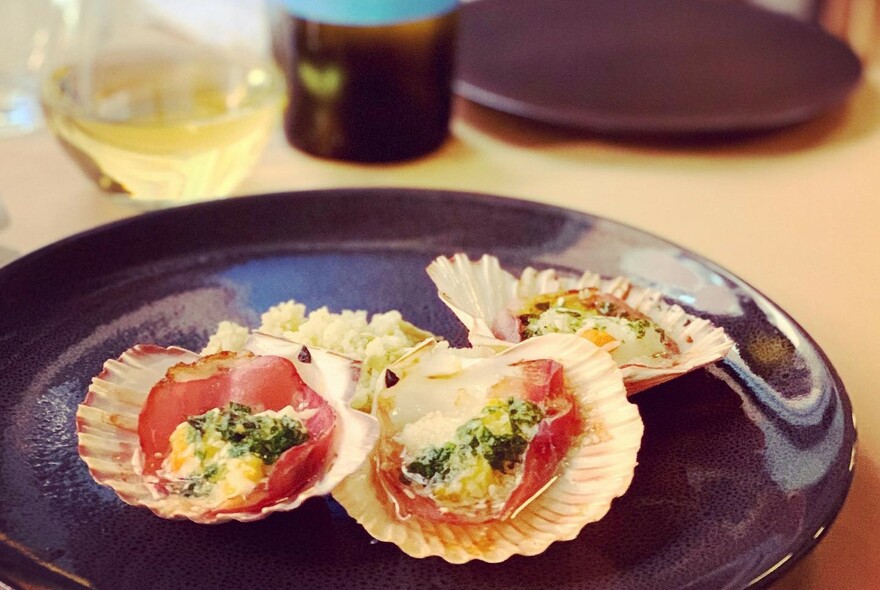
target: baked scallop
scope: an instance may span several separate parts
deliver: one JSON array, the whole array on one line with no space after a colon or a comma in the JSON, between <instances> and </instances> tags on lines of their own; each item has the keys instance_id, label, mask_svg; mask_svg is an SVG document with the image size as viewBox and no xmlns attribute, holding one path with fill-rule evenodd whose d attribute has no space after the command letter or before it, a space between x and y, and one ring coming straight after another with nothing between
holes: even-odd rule
<instances>
[{"instance_id":1,"label":"baked scallop","mask_svg":"<svg viewBox=\"0 0 880 590\"><path fill-rule=\"evenodd\" d=\"M381 436L368 461L332 491L335 498L375 539L394 543L413 557L439 556L455 564L475 559L496 563L515 555L539 555L553 542L574 539L586 524L603 518L615 498L623 494L631 484L644 427L636 407L628 402L619 370L607 354L588 341L573 335L550 335L534 338L498 353L485 349L452 349L446 343L426 342L388 368L374 398L373 413L380 422Z\"/></svg>"},{"instance_id":2,"label":"baked scallop","mask_svg":"<svg viewBox=\"0 0 880 590\"><path fill-rule=\"evenodd\" d=\"M294 509L310 497L327 494L340 481L358 467L375 443L379 426L372 417L350 409L348 403L354 391L356 371L346 358L275 339L268 346L257 337L246 352L225 352L203 356L181 348L139 344L105 363L102 373L94 378L76 416L80 454L96 482L111 487L127 504L143 506L164 518L182 518L201 523L258 520L273 512Z\"/></svg>"},{"instance_id":3,"label":"baked scallop","mask_svg":"<svg viewBox=\"0 0 880 590\"><path fill-rule=\"evenodd\" d=\"M468 329L470 342L475 346L488 346L498 350L538 335L553 333L573 333L589 340L608 351L621 369L628 393L633 394L723 358L734 344L721 328L704 319L688 314L680 306L667 303L658 290L634 286L624 277L606 279L588 271L579 276L566 276L553 269L538 271L529 266L517 277L502 268L497 258L487 255L473 262L465 254L456 254L451 258L439 257L428 266L427 272L437 287L440 298Z\"/></svg>"}]
</instances>

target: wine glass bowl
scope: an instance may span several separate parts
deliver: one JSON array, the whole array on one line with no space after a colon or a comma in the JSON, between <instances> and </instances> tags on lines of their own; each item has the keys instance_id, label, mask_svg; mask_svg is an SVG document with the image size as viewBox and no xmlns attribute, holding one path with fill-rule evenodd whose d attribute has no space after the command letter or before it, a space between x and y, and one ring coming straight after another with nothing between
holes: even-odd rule
<instances>
[{"instance_id":1,"label":"wine glass bowl","mask_svg":"<svg viewBox=\"0 0 880 590\"><path fill-rule=\"evenodd\" d=\"M49 127L76 163L103 189L133 201L163 205L229 195L255 163L280 116L284 84L270 54L269 5L257 0L199 0L182 5L164 0L76 0L76 9L60 37L59 57L42 84L42 103Z\"/></svg>"}]
</instances>

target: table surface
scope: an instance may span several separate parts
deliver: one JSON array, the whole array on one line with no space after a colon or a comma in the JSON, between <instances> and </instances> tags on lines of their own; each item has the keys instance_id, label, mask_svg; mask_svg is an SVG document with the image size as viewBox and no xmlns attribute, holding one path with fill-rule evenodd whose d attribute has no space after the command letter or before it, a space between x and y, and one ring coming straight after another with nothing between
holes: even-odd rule
<instances>
[{"instance_id":1,"label":"table surface","mask_svg":"<svg viewBox=\"0 0 880 590\"><path fill-rule=\"evenodd\" d=\"M664 237L716 262L748 281L789 312L819 343L840 374L854 403L860 438L854 482L839 517L819 546L772 587L776 590L876 589L880 577L880 504L876 500L880 479L880 400L874 393L876 364L868 356L880 348L880 185L880 62L873 60L864 82L846 106L816 120L784 130L747 137L694 141L622 141L548 127L494 112L460 100L456 104L451 138L439 151L421 160L373 167L318 160L289 148L279 129L251 176L237 189L239 195L331 187L406 186L483 192L559 205L618 220ZM0 230L0 246L25 253L95 225L138 214L138 210L109 200L84 177L45 130L27 136L0 141L0 201L7 209L8 225Z\"/></svg>"}]
</instances>

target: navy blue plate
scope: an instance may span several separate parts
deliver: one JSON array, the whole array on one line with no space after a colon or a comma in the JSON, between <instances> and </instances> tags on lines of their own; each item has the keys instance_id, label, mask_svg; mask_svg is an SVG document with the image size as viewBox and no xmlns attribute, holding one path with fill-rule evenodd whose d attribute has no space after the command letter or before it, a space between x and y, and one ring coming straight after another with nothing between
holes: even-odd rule
<instances>
[{"instance_id":1,"label":"navy blue plate","mask_svg":"<svg viewBox=\"0 0 880 590\"><path fill-rule=\"evenodd\" d=\"M0 580L27 587L128 589L245 587L366 588L573 588L582 589L741 588L769 584L814 545L837 514L849 487L855 433L849 400L833 368L809 337L780 309L736 277L700 257L637 230L585 214L511 199L433 191L374 189L341 189L233 199L144 214L64 240L0 268ZM438 558L412 560L390 544L375 542L331 500L319 498L290 513L276 514L258 523L208 526L159 519L144 509L124 505L113 492L94 483L77 454L73 416L89 382L105 361L135 343L177 344L198 349L220 319L255 323L267 306L292 297L312 307L400 309L408 319L463 346L466 334L438 299L424 268L436 254L493 252L513 271L529 264L628 274L642 284L653 284L687 308L724 326L737 343L737 351L727 360L634 397L647 425L633 485L602 521L587 526L575 541L554 544L543 555L492 564L449 565Z\"/></svg>"},{"instance_id":2,"label":"navy blue plate","mask_svg":"<svg viewBox=\"0 0 880 590\"><path fill-rule=\"evenodd\" d=\"M703 0L482 0L464 5L461 14L457 92L465 98L497 110L549 123L614 134L696 134L766 130L805 121L840 105L858 84L862 69L858 58L848 46L811 22L804 22L741 2Z\"/></svg>"}]
</instances>

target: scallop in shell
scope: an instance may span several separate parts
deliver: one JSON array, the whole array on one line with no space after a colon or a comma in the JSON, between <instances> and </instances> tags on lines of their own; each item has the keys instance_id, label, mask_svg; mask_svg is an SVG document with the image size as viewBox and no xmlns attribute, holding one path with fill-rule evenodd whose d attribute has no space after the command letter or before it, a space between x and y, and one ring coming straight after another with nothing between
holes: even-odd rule
<instances>
[{"instance_id":1,"label":"scallop in shell","mask_svg":"<svg viewBox=\"0 0 880 590\"><path fill-rule=\"evenodd\" d=\"M644 427L636 407L628 402L619 370L607 354L588 341L573 335L555 334L534 338L496 354L486 349L452 349L445 343L425 342L388 369L375 397L373 411L381 423L380 439L368 462L334 489L333 496L376 540L393 542L413 557L439 556L453 564L477 560L500 562L514 555L539 555L553 542L574 539L585 525L604 517L613 499L623 494L631 484Z\"/></svg>"},{"instance_id":2,"label":"scallop in shell","mask_svg":"<svg viewBox=\"0 0 880 590\"><path fill-rule=\"evenodd\" d=\"M485 255L477 261L471 261L465 254L457 254L450 258L438 257L428 266L427 272L438 288L439 297L463 323L469 332L469 340L475 346L487 346L500 350L535 334L551 332L578 333L608 350L621 368L628 393L633 394L720 359L728 353L733 344L724 331L707 320L690 315L679 306L665 302L660 291L634 286L624 277L606 279L588 271L577 277L565 276L553 269L538 271L530 267L525 269L519 278L504 270L495 256Z\"/></svg>"},{"instance_id":3,"label":"scallop in shell","mask_svg":"<svg viewBox=\"0 0 880 590\"><path fill-rule=\"evenodd\" d=\"M146 507L163 518L185 518L200 523L258 520L275 511L293 510L308 498L329 493L335 485L359 466L378 437L378 423L371 417L348 407L357 375L349 360L320 350L309 350L299 345L258 338L249 343L252 352L238 353L225 352L203 357L184 348L137 345L105 364L102 372L93 379L83 403L79 406L76 419L80 454L96 482L111 487L125 503Z\"/></svg>"}]
</instances>

